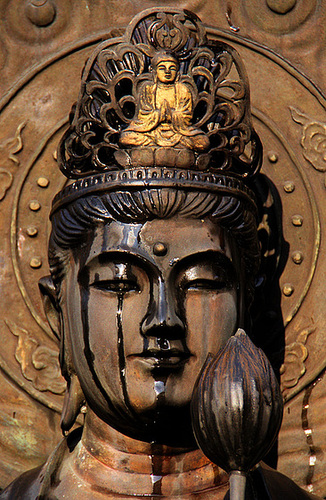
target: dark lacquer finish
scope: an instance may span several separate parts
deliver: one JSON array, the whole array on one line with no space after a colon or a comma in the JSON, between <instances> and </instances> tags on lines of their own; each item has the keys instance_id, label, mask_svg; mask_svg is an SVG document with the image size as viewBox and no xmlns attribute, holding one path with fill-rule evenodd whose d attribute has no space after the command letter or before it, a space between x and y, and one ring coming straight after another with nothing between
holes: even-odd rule
<instances>
[{"instance_id":1,"label":"dark lacquer finish","mask_svg":"<svg viewBox=\"0 0 326 500\"><path fill-rule=\"evenodd\" d=\"M198 443L206 455L215 463L230 473L235 471L246 473L263 459L275 440L281 424L283 409L282 397L277 379L269 362L263 351L255 346L243 330L239 330L236 334L230 338L226 344L216 357L209 357L204 367L193 394L192 407L192 414L194 431ZM235 474L234 479L236 489L241 480L241 474ZM236 495L232 497L232 490L230 498L241 498Z\"/></svg>"},{"instance_id":2,"label":"dark lacquer finish","mask_svg":"<svg viewBox=\"0 0 326 500\"><path fill-rule=\"evenodd\" d=\"M104 498L152 497L222 499L229 488L227 475L214 462L232 474L230 495L240 495L239 479L264 456L279 429L282 405L276 379L263 353L255 348L243 332L234 336L238 328L250 324L249 315L260 259L256 199L252 189L261 162L262 146L251 122L248 81L238 54L228 44L207 40L201 20L189 12L170 8L145 11L133 20L123 36L102 42L85 65L79 98L72 111L71 124L59 145L58 164L68 178L79 179L66 187L54 198L51 215L52 230L49 243L50 276L39 282L50 327L60 342L60 364L68 386L60 425L66 436L42 468L23 476L4 493L2 498L44 498L100 500ZM249 474L247 499L257 498L251 493L260 491L260 498L266 498L268 473ZM194 399L193 412L197 438L204 453L197 447L191 423L190 407L194 386L209 354L217 361L206 365ZM83 428L68 434L81 413L85 415ZM291 482L282 487L282 497L290 499ZM296 500L308 497L297 488ZM281 482L277 474L272 484Z\"/></svg>"}]
</instances>

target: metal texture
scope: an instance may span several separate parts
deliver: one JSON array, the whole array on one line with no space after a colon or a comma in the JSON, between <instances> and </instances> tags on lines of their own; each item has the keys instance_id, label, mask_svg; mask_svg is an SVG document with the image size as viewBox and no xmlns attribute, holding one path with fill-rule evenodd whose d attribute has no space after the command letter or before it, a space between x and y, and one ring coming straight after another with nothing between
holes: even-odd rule
<instances>
[{"instance_id":1,"label":"metal texture","mask_svg":"<svg viewBox=\"0 0 326 500\"><path fill-rule=\"evenodd\" d=\"M237 473L236 471L232 471L230 475L230 500L244 500L245 498L245 494L246 476L242 473Z\"/></svg>"},{"instance_id":2,"label":"metal texture","mask_svg":"<svg viewBox=\"0 0 326 500\"><path fill-rule=\"evenodd\" d=\"M252 129L249 107L249 89L246 74L240 59L229 45L218 42L207 43L202 25L194 15L182 16L167 8L165 13L155 14L152 9L135 18L122 38L110 40L101 44L88 61L83 74L81 90L72 122L59 147L59 159L62 171L66 176L74 178L83 177L92 173L136 166L158 166L214 171L227 171L231 168L235 169L237 158L239 175L245 176L252 175L259 169L261 147L258 138ZM253 171L247 172L251 163Z\"/></svg>"},{"instance_id":3,"label":"metal texture","mask_svg":"<svg viewBox=\"0 0 326 500\"><path fill-rule=\"evenodd\" d=\"M250 469L267 454L281 424L282 398L273 370L262 351L256 348L243 332L235 333L239 326L250 326L249 313L261 260L257 226L258 204L265 213L260 191L266 181L260 177L261 144L251 124L249 96L244 69L230 73L240 68L238 56L228 46L207 42L200 21L187 11L146 11L133 21L127 31L140 36L132 42L142 54L137 63L133 46L123 38L111 39L112 52L104 42L86 64L78 100L71 113L71 125L62 140L58 162L64 174L79 179L59 192L53 200L48 256L51 275L38 281L52 335L60 342L60 366L67 385L60 427L67 436L42 467L17 479L1 496L5 499L21 497L77 497L81 487L85 498L158 495L172 497L196 493L206 498L213 492L221 499L226 482L218 467L250 473L249 500L260 487ZM122 103L132 102L125 89L131 86L126 74L142 78L143 58L151 57L144 87L131 90L136 105L128 120L112 125L112 117L124 116ZM171 149L184 153L183 165L157 166L159 150L169 159ZM29 370L19 342L15 358L21 363L23 376L40 385ZM285 497L294 487L297 499L310 497L290 483L279 488ZM217 357L202 375L198 393L193 391L207 357ZM86 416L81 432L68 434L80 413ZM39 368L38 344L29 342L34 369ZM191 109L203 96L208 104L201 116ZM112 151L126 152L131 160L122 165ZM29 203L30 211L38 212L42 206L37 199ZM230 496L237 494L237 481L231 480ZM11 332L25 340L29 333L19 330ZM203 452L196 450L193 428ZM122 471L118 457L123 450L125 458ZM38 186L48 186L47 180L40 176ZM283 480L275 471L274 487ZM194 18L197 23L189 34L188 27ZM209 161L200 161L204 149ZM134 150L138 150L138 162L134 162ZM191 425L191 401L195 426ZM123 62L133 62L126 71ZM270 223L271 234L278 230ZM32 268L40 263L35 257ZM162 53L162 45L171 49Z\"/></svg>"},{"instance_id":4,"label":"metal texture","mask_svg":"<svg viewBox=\"0 0 326 500\"><path fill-rule=\"evenodd\" d=\"M192 410L194 431L198 443L208 457L226 471L239 471L246 474L265 457L277 437L283 416L283 403L280 388L273 370L265 354L253 344L243 330L239 329L228 341L215 358L210 357L204 367L195 387L192 400Z\"/></svg>"},{"instance_id":5,"label":"metal texture","mask_svg":"<svg viewBox=\"0 0 326 500\"><path fill-rule=\"evenodd\" d=\"M273 2L248 1L235 4L219 1L211 8L211 2L188 2L186 7L197 13L210 27L210 37L229 42L237 49L245 63L250 81L254 123L265 147L263 170L273 181L278 193L269 190L260 227L261 235L269 235L274 206L281 217L284 240L283 251L278 251L274 240L264 246L267 262L279 262L277 278L281 286L266 298L270 329L264 346L281 363L282 385L287 404L279 441L279 468L303 486L325 496L325 431L324 330L324 275L325 257L323 233L325 214L324 160L321 148L324 140L325 102L321 89L325 89L325 55L324 30L326 7L319 1ZM45 320L38 293L37 280L48 272L46 258L50 200L66 182L57 172L55 152L59 138L67 124L70 107L77 97L81 67L95 44L110 36L112 28L125 26L136 13L147 6L146 2L129 4L99 1L90 3L73 1L19 2L13 0L0 2L2 122L0 146L1 164L0 176L1 240L1 318L1 369L1 385L3 396L1 403L1 443L2 449L1 482L3 486L24 470L43 461L59 438L58 423L63 397L58 393L62 384L54 354L58 352L55 339ZM280 298L286 330L275 329L275 294ZM282 332L272 336L271 331Z\"/></svg>"}]
</instances>

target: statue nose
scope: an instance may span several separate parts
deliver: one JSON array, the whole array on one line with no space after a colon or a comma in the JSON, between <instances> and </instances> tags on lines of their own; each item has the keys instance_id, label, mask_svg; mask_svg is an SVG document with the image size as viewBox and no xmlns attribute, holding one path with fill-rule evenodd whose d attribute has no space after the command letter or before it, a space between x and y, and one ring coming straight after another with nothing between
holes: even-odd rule
<instances>
[{"instance_id":1,"label":"statue nose","mask_svg":"<svg viewBox=\"0 0 326 500\"><path fill-rule=\"evenodd\" d=\"M161 281L153 286L153 293L148 312L141 325L141 332L144 336L162 338L169 340L184 338L185 333L185 324L178 315L176 311L177 303L171 292L167 288L164 282Z\"/></svg>"}]
</instances>

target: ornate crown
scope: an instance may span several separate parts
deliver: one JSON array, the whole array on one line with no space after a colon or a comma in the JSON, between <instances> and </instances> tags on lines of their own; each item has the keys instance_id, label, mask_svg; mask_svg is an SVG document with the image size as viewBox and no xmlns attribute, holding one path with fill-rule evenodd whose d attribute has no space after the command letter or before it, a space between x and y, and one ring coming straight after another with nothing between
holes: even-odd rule
<instances>
[{"instance_id":1,"label":"ornate crown","mask_svg":"<svg viewBox=\"0 0 326 500\"><path fill-rule=\"evenodd\" d=\"M236 51L227 44L214 40L207 40L204 27L197 16L187 11L166 8L145 11L135 17L121 37L109 39L98 46L87 62L82 77L81 89L78 100L72 109L70 126L59 144L58 160L61 170L67 177L79 180L61 192L54 201L54 209L86 192L113 188L123 184L128 185L143 183L193 183L193 187L210 184L229 194L236 191L247 192L240 179L251 177L259 170L262 150L260 141L252 126L250 110L248 80L242 63Z\"/></svg>"}]
</instances>

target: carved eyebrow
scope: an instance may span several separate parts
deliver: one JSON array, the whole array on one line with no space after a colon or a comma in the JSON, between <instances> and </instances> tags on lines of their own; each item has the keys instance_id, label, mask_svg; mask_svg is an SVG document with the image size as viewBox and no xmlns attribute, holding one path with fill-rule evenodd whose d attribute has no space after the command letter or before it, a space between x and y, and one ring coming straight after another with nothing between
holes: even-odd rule
<instances>
[{"instance_id":1,"label":"carved eyebrow","mask_svg":"<svg viewBox=\"0 0 326 500\"><path fill-rule=\"evenodd\" d=\"M164 63L163 62L159 64L158 67L158 68L163 67L161 68L165 68L164 64L168 64L168 62ZM172 67L176 69L177 69L178 66L174 63L170 63L170 68L172 68Z\"/></svg>"},{"instance_id":2,"label":"carved eyebrow","mask_svg":"<svg viewBox=\"0 0 326 500\"><path fill-rule=\"evenodd\" d=\"M188 256L178 262L173 270L174 278L179 284L187 281L186 274L193 271L197 273L200 268L208 270L211 269L212 273L216 273L216 278L219 277L226 281L228 287L235 286L238 279L238 274L232 260L223 253L216 250L209 250L190 256ZM201 277L198 281L206 281L205 277ZM207 283L211 280L209 277ZM194 279L196 282L196 277Z\"/></svg>"},{"instance_id":3,"label":"carved eyebrow","mask_svg":"<svg viewBox=\"0 0 326 500\"><path fill-rule=\"evenodd\" d=\"M90 278L92 275L96 275L96 271L101 272L101 268L105 268L105 267L110 265L115 267L120 264L128 266L136 266L146 271L146 267L142 259L137 256L133 255L128 252L120 251L110 251L94 256L89 260L79 269L78 273L77 280L79 284L85 287L89 286L90 282Z\"/></svg>"},{"instance_id":4,"label":"carved eyebrow","mask_svg":"<svg viewBox=\"0 0 326 500\"><path fill-rule=\"evenodd\" d=\"M230 258L220 251L216 250L209 250L200 252L185 257L176 262L175 267L175 271L179 273L179 270L188 268L193 267L208 261L216 265L227 268L235 272L234 264Z\"/></svg>"},{"instance_id":5,"label":"carved eyebrow","mask_svg":"<svg viewBox=\"0 0 326 500\"><path fill-rule=\"evenodd\" d=\"M78 275L78 281L85 272L88 273L96 266L98 265L103 267L108 264L124 264L136 266L142 269L147 273L151 272L155 272L156 268L154 264L150 261L144 257L138 254L134 254L129 251L131 250L126 251L120 250L111 250L113 251L108 251L95 256L86 262L86 264L79 270Z\"/></svg>"},{"instance_id":6,"label":"carved eyebrow","mask_svg":"<svg viewBox=\"0 0 326 500\"><path fill-rule=\"evenodd\" d=\"M100 265L104 265L108 263L117 262L124 264L124 263L129 264L140 265L142 268L146 259L139 255L134 254L128 250L129 251L121 250L113 250L109 250L99 254L90 259L86 262L85 267L91 267L98 264Z\"/></svg>"}]
</instances>

